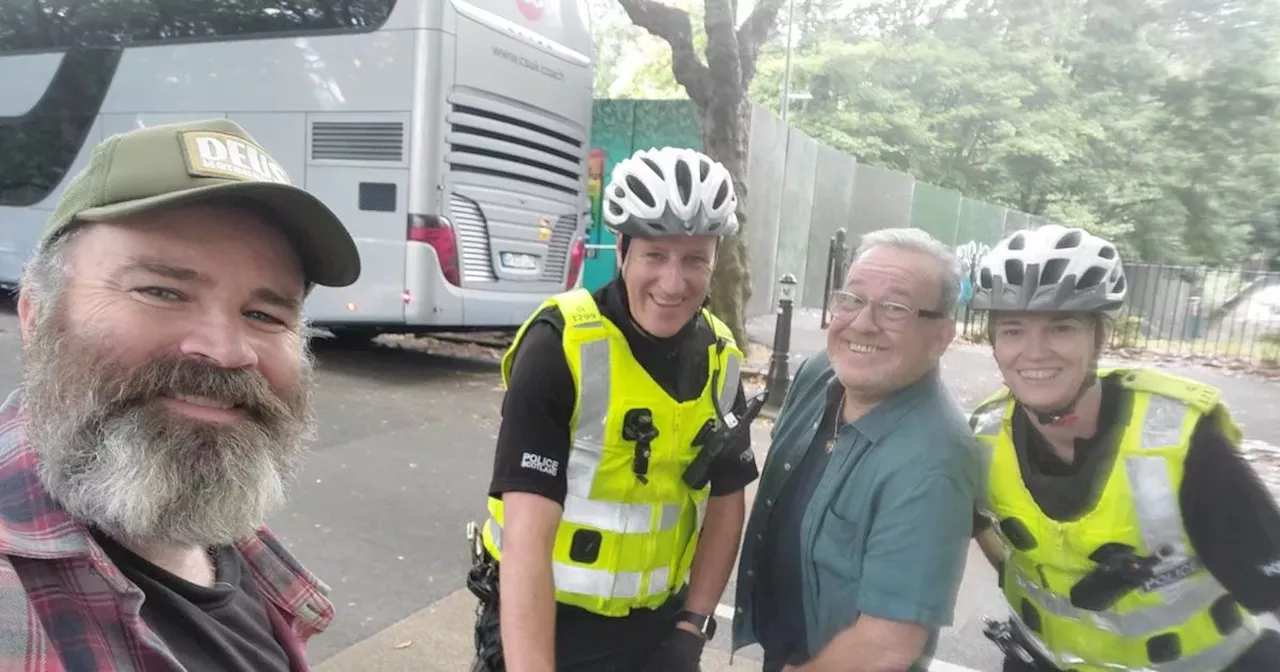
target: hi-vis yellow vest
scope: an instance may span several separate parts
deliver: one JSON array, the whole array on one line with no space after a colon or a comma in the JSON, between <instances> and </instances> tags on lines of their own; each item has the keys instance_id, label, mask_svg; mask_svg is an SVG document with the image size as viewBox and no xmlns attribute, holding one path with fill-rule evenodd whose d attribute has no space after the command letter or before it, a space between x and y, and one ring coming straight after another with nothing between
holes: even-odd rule
<instances>
[{"instance_id":1,"label":"hi-vis yellow vest","mask_svg":"<svg viewBox=\"0 0 1280 672\"><path fill-rule=\"evenodd\" d=\"M1199 419L1211 416L1237 446L1241 433L1222 403L1219 390L1194 381L1149 370L1100 370L1099 376L1116 376L1132 399L1132 412L1120 438L1117 457L1095 505L1075 521L1058 522L1043 514L1023 482L1010 428L1016 403L1005 388L984 402L971 417L987 463L988 485L981 512L994 522L1018 519L1030 533L1035 546L1018 551L1010 538L1003 539L1010 552L1005 564L1002 588L1016 624L1041 653L1063 670L1098 672L1125 669L1165 672L1220 672L1259 637L1259 625L1206 570L1192 548L1182 522L1179 495L1190 438ZM1108 541L1132 546L1140 556L1161 557L1152 579L1121 598L1108 611L1096 612L1076 608L1070 601L1070 589L1097 566L1088 556Z\"/></svg>"},{"instance_id":2,"label":"hi-vis yellow vest","mask_svg":"<svg viewBox=\"0 0 1280 672\"><path fill-rule=\"evenodd\" d=\"M695 400L677 404L636 361L621 331L601 314L589 291L578 289L550 298L543 306L557 305L565 320L563 348L578 393L570 429L572 445L567 465L568 489L552 555L556 601L607 616L625 616L632 608L653 608L662 604L687 581L702 523L709 486L696 491L686 486L681 475L699 452L692 444L706 422L718 418L717 405L727 416L737 397L742 355L726 325L706 311L702 312L718 336L709 358L711 374L701 395ZM651 446L646 484L641 482L633 470L637 444L623 439L623 420L628 409L649 408L658 434ZM501 560L503 505L501 499L489 498L490 517L483 529L483 541L490 554ZM508 381L515 351L532 319L521 327L501 364L504 384Z\"/></svg>"}]
</instances>

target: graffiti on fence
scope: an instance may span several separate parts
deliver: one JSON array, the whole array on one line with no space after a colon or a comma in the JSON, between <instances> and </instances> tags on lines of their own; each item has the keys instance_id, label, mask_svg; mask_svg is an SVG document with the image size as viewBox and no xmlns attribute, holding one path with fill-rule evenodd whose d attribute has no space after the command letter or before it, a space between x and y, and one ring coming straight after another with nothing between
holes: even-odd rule
<instances>
[{"instance_id":1,"label":"graffiti on fence","mask_svg":"<svg viewBox=\"0 0 1280 672\"><path fill-rule=\"evenodd\" d=\"M989 253L991 248L986 244L971 240L956 247L956 254L961 266L961 287L957 302L957 308L968 305L972 297L974 281L976 281L977 267L981 260Z\"/></svg>"}]
</instances>

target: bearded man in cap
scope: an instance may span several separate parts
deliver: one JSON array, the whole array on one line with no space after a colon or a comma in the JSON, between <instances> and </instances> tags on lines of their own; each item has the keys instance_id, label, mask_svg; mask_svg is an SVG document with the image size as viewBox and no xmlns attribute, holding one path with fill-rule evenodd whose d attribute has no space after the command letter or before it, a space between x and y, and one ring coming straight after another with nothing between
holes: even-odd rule
<instances>
[{"instance_id":1,"label":"bearded man in cap","mask_svg":"<svg viewBox=\"0 0 1280 672\"><path fill-rule=\"evenodd\" d=\"M346 286L358 279L358 252L341 221L316 198L290 183L284 169L237 124L223 119L148 128L110 137L95 149L88 167L68 184L22 280L18 308L23 346L23 388L0 405L0 595L0 669L35 671L251 670L259 672L307 670L303 644L333 619L326 586L297 562L263 523L281 505L312 431L312 364L303 333L302 303L313 285Z\"/></svg>"}]
</instances>

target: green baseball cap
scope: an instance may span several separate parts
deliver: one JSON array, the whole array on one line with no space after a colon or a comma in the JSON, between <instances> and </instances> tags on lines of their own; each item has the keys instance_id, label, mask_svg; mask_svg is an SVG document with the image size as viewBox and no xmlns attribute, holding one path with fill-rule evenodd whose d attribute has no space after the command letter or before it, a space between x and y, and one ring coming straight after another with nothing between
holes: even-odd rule
<instances>
[{"instance_id":1,"label":"green baseball cap","mask_svg":"<svg viewBox=\"0 0 1280 672\"><path fill-rule=\"evenodd\" d=\"M111 136L96 147L87 168L73 178L63 193L39 243L41 248L81 223L110 221L159 209L202 202L236 199L256 205L288 237L300 256L308 282L337 287L352 285L360 275L360 258L355 243L343 223L320 199L292 184L284 168L239 125L223 118L156 126Z\"/></svg>"}]
</instances>

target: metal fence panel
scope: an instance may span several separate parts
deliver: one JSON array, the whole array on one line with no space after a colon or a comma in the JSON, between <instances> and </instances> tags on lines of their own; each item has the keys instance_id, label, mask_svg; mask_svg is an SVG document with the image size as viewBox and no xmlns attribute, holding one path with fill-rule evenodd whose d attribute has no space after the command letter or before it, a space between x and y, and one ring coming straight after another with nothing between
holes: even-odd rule
<instances>
[{"instance_id":1,"label":"metal fence panel","mask_svg":"<svg viewBox=\"0 0 1280 672\"><path fill-rule=\"evenodd\" d=\"M813 189L813 207L807 244L807 262L803 277L798 275L804 289L802 307L819 308L823 305L827 260L825 254L831 239L839 229L847 226L854 216L853 207L854 184L857 178L858 163L852 157L825 145L819 145L818 149Z\"/></svg>"},{"instance_id":2,"label":"metal fence panel","mask_svg":"<svg viewBox=\"0 0 1280 672\"><path fill-rule=\"evenodd\" d=\"M965 197L961 203L956 239L956 245L961 245L969 242L982 243L993 245L1000 239L1004 231L1005 208Z\"/></svg>"},{"instance_id":3,"label":"metal fence panel","mask_svg":"<svg viewBox=\"0 0 1280 672\"><path fill-rule=\"evenodd\" d=\"M848 227L848 244L851 252L856 250L861 236L879 229L907 227L911 225L912 194L916 180L909 175L863 164L859 166L858 178L854 186L853 216Z\"/></svg>"},{"instance_id":4,"label":"metal fence panel","mask_svg":"<svg viewBox=\"0 0 1280 672\"><path fill-rule=\"evenodd\" d=\"M947 245L954 245L962 196L958 191L947 189L926 183L916 182L913 191L910 216L910 226L922 229Z\"/></svg>"},{"instance_id":5,"label":"metal fence panel","mask_svg":"<svg viewBox=\"0 0 1280 672\"><path fill-rule=\"evenodd\" d=\"M776 283L776 258L779 241L779 217L782 205L786 148L787 126L777 117L757 104L752 104L752 110L748 166L747 220L744 235L748 250L751 281L751 294L746 310L748 316L771 314L774 308L773 296Z\"/></svg>"}]
</instances>

